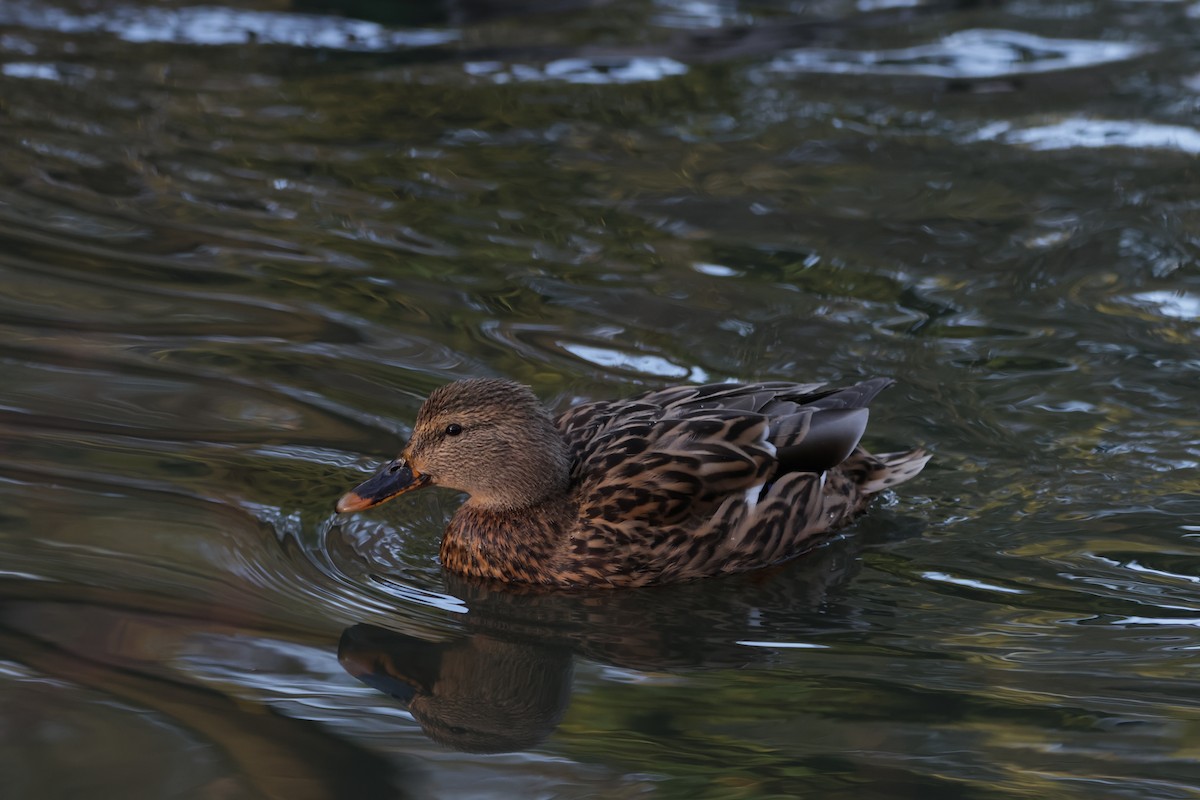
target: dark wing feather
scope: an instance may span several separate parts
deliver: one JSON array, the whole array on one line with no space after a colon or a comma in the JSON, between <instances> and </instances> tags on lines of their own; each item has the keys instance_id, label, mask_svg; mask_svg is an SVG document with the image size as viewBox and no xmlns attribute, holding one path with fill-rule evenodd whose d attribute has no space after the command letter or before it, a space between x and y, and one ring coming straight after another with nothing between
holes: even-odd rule
<instances>
[{"instance_id":1,"label":"dark wing feather","mask_svg":"<svg viewBox=\"0 0 1200 800\"><path fill-rule=\"evenodd\" d=\"M772 440L778 442L776 455L780 472L820 472L841 464L854 450L866 429L869 413L865 407L859 409L805 410L782 420L779 429L772 428Z\"/></svg>"},{"instance_id":2,"label":"dark wing feather","mask_svg":"<svg viewBox=\"0 0 1200 800\"><path fill-rule=\"evenodd\" d=\"M786 401L797 402L797 408L790 414L774 414L771 439L778 449L777 455L782 472L805 471L822 471L840 464L854 451L866 429L869 415L867 406L878 393L894 383L891 379L877 378L849 387L811 394L804 397L786 397Z\"/></svg>"}]
</instances>

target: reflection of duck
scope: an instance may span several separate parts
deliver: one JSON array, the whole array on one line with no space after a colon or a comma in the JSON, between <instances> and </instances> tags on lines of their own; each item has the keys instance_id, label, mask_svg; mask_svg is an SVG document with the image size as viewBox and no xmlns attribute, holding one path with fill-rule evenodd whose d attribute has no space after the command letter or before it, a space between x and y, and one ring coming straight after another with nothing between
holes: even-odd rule
<instances>
[{"instance_id":1,"label":"reflection of duck","mask_svg":"<svg viewBox=\"0 0 1200 800\"><path fill-rule=\"evenodd\" d=\"M737 669L774 654L770 648L752 645L747 640L778 641L785 645L863 625L830 609L838 588L858 569L858 541L849 541L819 550L795 568L730 579L718 587L690 584L620 592L514 592L506 587L452 579L446 588L467 603L466 634L450 641L428 641L371 625L354 625L342 634L338 656L343 668L364 683L402 702L430 738L448 747L473 752L504 752L531 748L555 731L570 702L574 655L611 667L651 674L685 674L705 668Z\"/></svg>"},{"instance_id":2,"label":"reflection of duck","mask_svg":"<svg viewBox=\"0 0 1200 800\"><path fill-rule=\"evenodd\" d=\"M432 642L367 624L359 624L344 630L339 644L338 659L349 674L402 702L433 741L468 752L506 752L531 748L555 730L569 702L573 660L569 650L543 645L512 642L482 634L457 639L451 642Z\"/></svg>"},{"instance_id":3,"label":"reflection of duck","mask_svg":"<svg viewBox=\"0 0 1200 800\"><path fill-rule=\"evenodd\" d=\"M559 587L630 587L753 570L785 560L807 549L812 538L843 525L863 511L873 494L915 476L930 457L920 450L874 456L857 446L867 423L867 404L892 381L878 378L845 388L777 383L669 388L627 400L586 403L552 418L528 388L505 380L478 379L455 382L434 391L419 411L411 439L399 457L338 502L338 511L358 511L425 485L442 485L471 494L450 522L441 545L441 561L448 569L468 576Z\"/></svg>"}]
</instances>

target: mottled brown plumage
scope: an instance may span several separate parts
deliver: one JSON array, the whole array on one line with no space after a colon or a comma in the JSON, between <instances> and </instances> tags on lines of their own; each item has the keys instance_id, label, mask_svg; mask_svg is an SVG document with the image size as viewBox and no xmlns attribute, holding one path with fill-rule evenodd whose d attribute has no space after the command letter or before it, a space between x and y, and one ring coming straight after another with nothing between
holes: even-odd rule
<instances>
[{"instance_id":1,"label":"mottled brown plumage","mask_svg":"<svg viewBox=\"0 0 1200 800\"><path fill-rule=\"evenodd\" d=\"M631 587L746 571L781 562L811 547L813 538L844 525L864 510L871 496L917 475L930 457L920 450L873 456L857 445L867 424L867 404L893 381L875 378L850 387L829 389L820 384L763 383L673 387L626 400L585 403L552 418L528 388L505 380L479 379L455 382L433 391L419 412L409 444L395 461L339 501L338 511L359 511L423 485L442 485L471 495L450 521L439 552L445 568L464 575L518 583L565 587Z\"/></svg>"}]
</instances>

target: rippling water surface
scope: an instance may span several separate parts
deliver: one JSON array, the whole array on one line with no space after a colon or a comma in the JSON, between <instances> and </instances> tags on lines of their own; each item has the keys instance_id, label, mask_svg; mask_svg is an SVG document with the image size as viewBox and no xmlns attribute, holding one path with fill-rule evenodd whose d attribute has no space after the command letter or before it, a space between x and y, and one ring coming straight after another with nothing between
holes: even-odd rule
<instances>
[{"instance_id":1,"label":"rippling water surface","mask_svg":"<svg viewBox=\"0 0 1200 800\"><path fill-rule=\"evenodd\" d=\"M216 5L4 0L0 12L0 759L6 797L1184 798L1200 796L1200 490L1200 170L1200 5L1183 2L968 3L655 1L403 4L308 2ZM451 378L495 375L522 379L557 406L686 381L900 379L877 403L868 442L881 448L923 444L936 454L925 474L815 553L768 575L605 595L525 596L460 585L438 569L436 541L457 497L429 491L345 520L331 514L336 496L401 446L423 394Z\"/></svg>"}]
</instances>

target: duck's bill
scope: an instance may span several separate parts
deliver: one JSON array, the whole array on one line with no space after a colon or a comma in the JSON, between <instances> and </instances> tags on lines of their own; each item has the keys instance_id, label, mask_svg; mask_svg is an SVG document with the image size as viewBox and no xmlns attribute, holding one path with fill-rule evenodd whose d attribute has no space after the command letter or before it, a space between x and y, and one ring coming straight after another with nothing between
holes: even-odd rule
<instances>
[{"instance_id":1,"label":"duck's bill","mask_svg":"<svg viewBox=\"0 0 1200 800\"><path fill-rule=\"evenodd\" d=\"M341 497L337 503L336 510L341 513L355 512L364 510L380 504L406 492L421 488L429 483L429 478L413 469L403 459L397 459L386 466L372 477Z\"/></svg>"}]
</instances>

